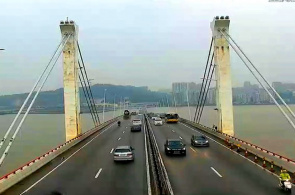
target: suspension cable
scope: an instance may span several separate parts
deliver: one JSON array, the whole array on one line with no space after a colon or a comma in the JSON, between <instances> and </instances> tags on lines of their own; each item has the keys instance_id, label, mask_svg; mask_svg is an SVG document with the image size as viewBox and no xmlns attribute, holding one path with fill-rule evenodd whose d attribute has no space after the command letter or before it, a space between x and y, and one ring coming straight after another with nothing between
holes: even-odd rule
<instances>
[{"instance_id":1,"label":"suspension cable","mask_svg":"<svg viewBox=\"0 0 295 195\"><path fill-rule=\"evenodd\" d=\"M225 34L229 36L229 37L241 52L249 62L252 66L257 72L265 82L273 91L284 105L294 118L295 118L295 114L294 113L281 97L277 92L264 77L260 72L254 65L251 61L246 55L243 51L233 39L227 32L224 32Z\"/></svg>"},{"instance_id":2,"label":"suspension cable","mask_svg":"<svg viewBox=\"0 0 295 195\"><path fill-rule=\"evenodd\" d=\"M88 78L84 63L83 57L80 49L79 43L80 42L76 41L78 47L79 55L80 53L79 57L80 56L83 68L83 69L85 73L88 84L88 86L90 93L93 105L94 105L95 111L99 122L100 124L100 120L98 114L98 113L94 100L91 88L90 87L89 79Z\"/></svg>"},{"instance_id":3,"label":"suspension cable","mask_svg":"<svg viewBox=\"0 0 295 195\"><path fill-rule=\"evenodd\" d=\"M206 73L208 65L209 60L212 47L213 43L213 36L211 39L210 47L207 59L207 61L203 77L205 78ZM198 100L197 106L195 111L194 120L194 121L196 120L196 116L199 105L200 98L201 92L202 94L204 79L201 86L200 94Z\"/></svg>"},{"instance_id":4,"label":"suspension cable","mask_svg":"<svg viewBox=\"0 0 295 195\"><path fill-rule=\"evenodd\" d=\"M0 143L0 150L2 146L3 145L12 129L12 128L15 124L15 123L23 110L29 99L42 78L44 74L47 70L52 61L58 50L62 44L65 40L66 36L64 36L54 52L51 58L43 71L35 83L33 87L23 103L20 109L15 117L13 121L9 127Z\"/></svg>"},{"instance_id":5,"label":"suspension cable","mask_svg":"<svg viewBox=\"0 0 295 195\"><path fill-rule=\"evenodd\" d=\"M94 123L94 126L98 125L97 124L96 118L93 116L92 108L89 103L88 100L85 90L87 89L84 89L84 85L82 84L83 82L79 74L79 79L81 83L83 92L84 95L89 109L90 111L91 116Z\"/></svg>"},{"instance_id":6,"label":"suspension cable","mask_svg":"<svg viewBox=\"0 0 295 195\"><path fill-rule=\"evenodd\" d=\"M236 48L231 44L229 40L226 36L222 31L219 31L225 38L227 41L237 54L246 66L248 69L259 83L264 89L275 103L276 105L288 121L295 130L295 126L293 122L281 107L276 100L272 95L270 92L261 82L251 69L242 57L238 52Z\"/></svg>"},{"instance_id":7,"label":"suspension cable","mask_svg":"<svg viewBox=\"0 0 295 195\"><path fill-rule=\"evenodd\" d=\"M86 95L87 93L87 97L90 103L90 105L92 109L92 113L93 113L95 118L97 122L96 127L99 123L99 118L97 114L95 109L95 105L94 101L91 97L90 91L88 90L92 90L86 85L90 83L87 82L86 84L86 75L84 76L85 73L82 71L83 67L83 65L82 67L80 61L78 61L80 72L82 76L83 82L84 80Z\"/></svg>"},{"instance_id":8,"label":"suspension cable","mask_svg":"<svg viewBox=\"0 0 295 195\"><path fill-rule=\"evenodd\" d=\"M41 85L37 91L34 97L26 111L18 126L9 142L9 143L5 150L0 159L0 168L5 158L8 154L9 150L13 143L20 129L28 114L37 97L39 93L43 87L49 76L55 66L56 63L63 50L64 47L68 40L72 35L68 35L66 40L63 45L61 50L58 55L54 63L45 77L45 78L41 84Z\"/></svg>"},{"instance_id":9,"label":"suspension cable","mask_svg":"<svg viewBox=\"0 0 295 195\"><path fill-rule=\"evenodd\" d=\"M197 114L196 121L198 120L201 110L201 108L205 102L206 98L204 101L205 94L207 90L207 87L209 88L210 85L208 86L207 85L210 73L211 73L213 69L211 71L212 65L212 64L214 56L214 51L211 57L209 71L208 69L207 75L205 75L204 79L203 77L203 82L205 82L205 85L203 89L203 93L201 95L200 99L200 103ZM210 81L209 85L210 83L211 83Z\"/></svg>"},{"instance_id":10,"label":"suspension cable","mask_svg":"<svg viewBox=\"0 0 295 195\"><path fill-rule=\"evenodd\" d=\"M216 65L214 64L213 66L212 64L210 65L214 67L213 68L211 72L210 78L207 90L205 95L204 102L202 106L200 114L197 120L197 123L200 123L200 121L203 111L205 103L205 101L206 101L210 86L212 79L212 78L215 68Z\"/></svg>"},{"instance_id":11,"label":"suspension cable","mask_svg":"<svg viewBox=\"0 0 295 195\"><path fill-rule=\"evenodd\" d=\"M82 76L83 84L84 82L85 88L86 100L88 100L90 104L91 110L90 108L90 113L92 113L95 119L95 128L98 124L98 119L96 114L95 113L95 109L93 104L91 100L90 93L86 83L86 78L85 80L84 74L82 70L82 66L80 64L79 59L78 61L79 69ZM84 92L84 89L83 90Z\"/></svg>"}]
</instances>

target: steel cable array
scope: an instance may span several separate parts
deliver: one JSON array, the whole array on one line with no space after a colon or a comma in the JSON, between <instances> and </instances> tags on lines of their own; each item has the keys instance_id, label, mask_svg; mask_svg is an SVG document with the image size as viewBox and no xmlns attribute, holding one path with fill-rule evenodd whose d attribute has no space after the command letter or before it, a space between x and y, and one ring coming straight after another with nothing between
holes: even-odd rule
<instances>
[{"instance_id":1,"label":"steel cable array","mask_svg":"<svg viewBox=\"0 0 295 195\"><path fill-rule=\"evenodd\" d=\"M27 100L29 100L30 96L33 92L36 87L37 86L44 75L46 71L50 65L52 61L56 55L57 52L60 48L60 52L58 54L54 62L49 70L46 75L40 86L27 109L25 113L15 131L11 138L10 137L9 143L5 149L0 159L0 167L1 167L3 163L6 156L7 156L10 149L16 137L22 126L22 125L26 118L39 93L43 87L53 69L62 52L64 47L68 40L72 35L70 34L68 34L64 36L61 42L58 46L48 64L45 68L41 75L34 86L31 92L26 99ZM8 131L12 131L11 130L15 123L12 123L10 128L8 130L5 135L7 134L7 137L9 133ZM20 110L18 115L14 118L16 118L15 121L16 121L18 117L21 112L21 110ZM22 107L24 107L26 105L27 101L25 101ZM1 143L3 145L6 139L3 139ZM61 45L62 45L61 50L60 47Z\"/></svg>"}]
</instances>

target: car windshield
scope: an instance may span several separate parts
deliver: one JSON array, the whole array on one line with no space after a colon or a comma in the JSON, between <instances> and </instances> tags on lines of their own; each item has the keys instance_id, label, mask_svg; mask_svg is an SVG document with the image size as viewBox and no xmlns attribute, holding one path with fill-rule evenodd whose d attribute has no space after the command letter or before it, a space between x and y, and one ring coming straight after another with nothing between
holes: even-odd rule
<instances>
[{"instance_id":1,"label":"car windshield","mask_svg":"<svg viewBox=\"0 0 295 195\"><path fill-rule=\"evenodd\" d=\"M205 140L207 138L201 137L195 137L196 140Z\"/></svg>"},{"instance_id":2,"label":"car windshield","mask_svg":"<svg viewBox=\"0 0 295 195\"><path fill-rule=\"evenodd\" d=\"M169 141L168 144L170 146L181 146L184 144L180 141Z\"/></svg>"},{"instance_id":3,"label":"car windshield","mask_svg":"<svg viewBox=\"0 0 295 195\"><path fill-rule=\"evenodd\" d=\"M159 118L156 118L158 119L154 119L157 121L163 121Z\"/></svg>"},{"instance_id":4,"label":"car windshield","mask_svg":"<svg viewBox=\"0 0 295 195\"><path fill-rule=\"evenodd\" d=\"M123 153L130 152L130 149L117 149L116 148L115 153Z\"/></svg>"}]
</instances>

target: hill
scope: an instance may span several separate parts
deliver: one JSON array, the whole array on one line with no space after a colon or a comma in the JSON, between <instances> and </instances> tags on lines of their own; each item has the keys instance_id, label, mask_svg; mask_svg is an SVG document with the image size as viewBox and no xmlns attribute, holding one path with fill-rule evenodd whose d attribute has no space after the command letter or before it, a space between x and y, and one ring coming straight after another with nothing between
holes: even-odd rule
<instances>
[{"instance_id":1,"label":"hill","mask_svg":"<svg viewBox=\"0 0 295 195\"><path fill-rule=\"evenodd\" d=\"M162 92L157 92L149 90L148 87L123 86L120 85L102 84L96 84L91 87L94 99L99 100L103 99L104 93L105 88L106 90L106 103L113 103L115 95L117 104L121 98L128 98L132 103L145 102L157 102L169 94ZM47 91L41 92L35 102L34 107L62 107L64 99L63 92L63 88L61 88L51 91ZM10 95L0 96L0 110L9 110L18 108L21 106L28 94L29 93L24 93L20 94L16 94ZM82 88L80 88L80 92L81 104L86 102L83 92Z\"/></svg>"}]
</instances>

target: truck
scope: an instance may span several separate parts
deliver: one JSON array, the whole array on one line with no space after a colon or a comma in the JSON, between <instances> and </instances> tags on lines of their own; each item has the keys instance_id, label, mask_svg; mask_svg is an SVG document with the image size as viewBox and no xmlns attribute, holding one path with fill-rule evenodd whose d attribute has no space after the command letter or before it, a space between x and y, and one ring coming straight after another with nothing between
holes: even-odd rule
<instances>
[{"instance_id":1,"label":"truck","mask_svg":"<svg viewBox=\"0 0 295 195\"><path fill-rule=\"evenodd\" d=\"M130 117L130 112L127 110L125 110L123 116L124 119L129 119Z\"/></svg>"}]
</instances>

